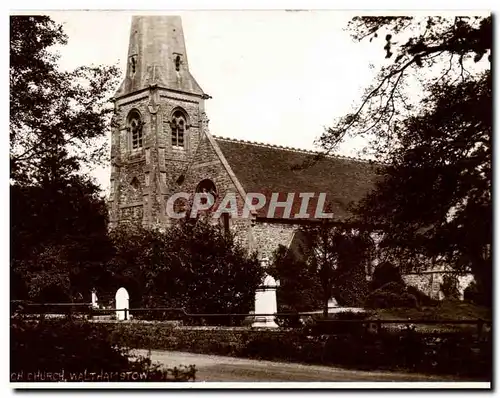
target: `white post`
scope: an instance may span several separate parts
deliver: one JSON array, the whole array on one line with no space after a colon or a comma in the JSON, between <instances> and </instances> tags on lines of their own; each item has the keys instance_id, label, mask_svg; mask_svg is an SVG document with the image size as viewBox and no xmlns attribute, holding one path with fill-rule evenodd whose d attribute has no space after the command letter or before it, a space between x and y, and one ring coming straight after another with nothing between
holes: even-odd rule
<instances>
[{"instance_id":1,"label":"white post","mask_svg":"<svg viewBox=\"0 0 500 398\"><path fill-rule=\"evenodd\" d=\"M256 327L277 328L278 326L275 321L275 315L271 315L277 313L277 307L276 290L280 283L274 279L274 278L266 273L264 279L263 284L257 288L255 296L255 319L251 327ZM266 269L268 264L267 258L263 258L261 261L262 268ZM262 316L258 314L264 314Z\"/></svg>"}]
</instances>

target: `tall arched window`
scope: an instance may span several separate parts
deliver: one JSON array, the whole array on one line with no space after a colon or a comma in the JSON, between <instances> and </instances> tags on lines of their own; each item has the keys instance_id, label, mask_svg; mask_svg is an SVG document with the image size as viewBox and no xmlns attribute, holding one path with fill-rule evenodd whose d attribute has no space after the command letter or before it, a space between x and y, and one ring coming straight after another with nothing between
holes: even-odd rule
<instances>
[{"instance_id":1,"label":"tall arched window","mask_svg":"<svg viewBox=\"0 0 500 398\"><path fill-rule=\"evenodd\" d=\"M140 115L138 111L132 110L128 117L128 130L130 134L130 141L132 149L139 149L143 147L143 123Z\"/></svg>"},{"instance_id":2,"label":"tall arched window","mask_svg":"<svg viewBox=\"0 0 500 398\"><path fill-rule=\"evenodd\" d=\"M183 113L179 110L178 110L173 113L171 125L172 133L172 147L184 147L184 138L187 127L186 119Z\"/></svg>"}]
</instances>

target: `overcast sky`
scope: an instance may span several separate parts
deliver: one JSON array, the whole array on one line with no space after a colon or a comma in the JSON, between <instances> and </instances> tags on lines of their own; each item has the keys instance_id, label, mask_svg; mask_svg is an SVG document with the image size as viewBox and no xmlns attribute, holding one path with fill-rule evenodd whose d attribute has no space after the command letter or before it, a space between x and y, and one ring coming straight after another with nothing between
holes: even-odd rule
<instances>
[{"instance_id":1,"label":"overcast sky","mask_svg":"<svg viewBox=\"0 0 500 398\"><path fill-rule=\"evenodd\" d=\"M190 71L206 93L212 96L206 103L210 131L214 135L314 150L314 141L335 119L353 110L359 101L364 90L373 80L377 71L385 60L384 42L382 37L373 41L354 42L346 28L349 20L361 12L328 10L322 11L265 11L162 11L160 14L182 15ZM63 26L69 38L68 44L60 48L60 65L67 70L83 65L98 64L117 64L125 72L131 18L132 14L151 14L153 11L58 11L46 13ZM347 141L340 149L340 154L356 156L363 143L360 139ZM109 168L102 168L93 173L106 190L109 184Z\"/></svg>"},{"instance_id":2,"label":"overcast sky","mask_svg":"<svg viewBox=\"0 0 500 398\"><path fill-rule=\"evenodd\" d=\"M275 11L206 11L165 12L182 16L190 70L204 91L214 98L206 101L206 109L210 122L209 127L212 134L222 136L314 150L313 142L334 119L349 112L373 77L377 68L370 68L370 63L376 65L384 60L383 43L355 43L345 29L347 22L353 14L339 11L311 11L297 12ZM80 65L101 64L117 64L125 71L131 16L130 11L61 11L47 13L57 22L62 23L69 38L68 44L60 49L62 67L72 69ZM96 176L103 187L108 188L109 169L97 171ZM350 142L341 149L343 153L353 155L358 144Z\"/></svg>"}]
</instances>

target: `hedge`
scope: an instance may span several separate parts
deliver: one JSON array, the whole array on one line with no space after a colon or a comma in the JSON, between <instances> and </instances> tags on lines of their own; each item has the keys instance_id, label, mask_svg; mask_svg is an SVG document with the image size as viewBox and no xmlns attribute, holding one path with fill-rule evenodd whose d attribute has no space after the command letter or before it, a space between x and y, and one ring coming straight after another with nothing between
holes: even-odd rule
<instances>
[{"instance_id":1,"label":"hedge","mask_svg":"<svg viewBox=\"0 0 500 398\"><path fill-rule=\"evenodd\" d=\"M117 345L110 336L110 328L103 324L69 319L53 319L29 320L22 318L12 318L10 329L10 369L11 381L18 382L88 381L93 382L120 381L194 381L196 376L196 367L189 364L180 367L168 368L152 363L149 358L138 356L132 357L124 347Z\"/></svg>"},{"instance_id":2,"label":"hedge","mask_svg":"<svg viewBox=\"0 0 500 398\"><path fill-rule=\"evenodd\" d=\"M298 329L285 329L270 330L241 328L207 327L167 327L161 323L130 323L105 324L111 329L111 337L114 343L130 348L168 350L259 359L341 366L367 370L404 370L438 374L451 374L471 379L490 380L492 365L491 340L478 341L477 337L467 333L433 334L420 334L410 329L400 333L381 332L371 333L324 335L311 336Z\"/></svg>"}]
</instances>

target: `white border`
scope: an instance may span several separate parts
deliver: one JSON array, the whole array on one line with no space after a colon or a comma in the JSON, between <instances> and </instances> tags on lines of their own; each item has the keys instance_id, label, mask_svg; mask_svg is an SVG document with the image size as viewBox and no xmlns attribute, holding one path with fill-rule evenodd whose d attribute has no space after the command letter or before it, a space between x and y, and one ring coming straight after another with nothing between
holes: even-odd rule
<instances>
[{"instance_id":1,"label":"white border","mask_svg":"<svg viewBox=\"0 0 500 398\"><path fill-rule=\"evenodd\" d=\"M104 1L92 0L72 2L57 0L43 2L27 1L6 2L8 14L23 10L94 10L137 10L138 13L161 9L165 11L184 10L264 10L289 9L310 10L314 9L331 10L362 10L366 13L407 14L415 10L428 10L419 12L438 14L440 10L449 10L449 6L453 6L455 10L460 9L464 14L474 6L474 10L492 10L494 4L492 0L475 0L472 4L470 1L456 0L454 2L430 0L406 1L383 0L375 3L368 1L339 0L335 2L324 0L255 0L251 1L229 0L215 0L209 3L201 0L192 0L161 2L146 0L140 2L122 1ZM18 389L79 388L120 389L173 388L177 389L196 388L250 388L255 389L266 388L359 388L363 389L422 388L491 388L491 383L423 383L419 382L401 383L372 382L368 383L357 383L178 383L13 383L9 383L10 388ZM6 222L2 236L6 260L3 264L8 264L8 246L9 230ZM1 197L6 199L1 208L3 212L3 220L9 220L8 194ZM8 24L2 24L0 28L2 39L7 51ZM1 169L5 185L8 180L8 158L4 157L4 165ZM9 297L3 300L6 311L2 317L6 322L5 331L8 327ZM8 373L9 364L4 360L1 370L5 378ZM2 117L5 126L8 122L8 108L6 103ZM7 76L8 56L3 58L2 66L5 70L3 76ZM9 277L2 278L3 282L8 284ZM6 296L9 291L8 286L3 291ZM375 7L379 10L393 10L391 11L372 11ZM8 347L9 343L8 336L4 341ZM8 272L8 267L4 266L4 272ZM2 147L8 148L8 141ZM7 94L7 88L2 91ZM4 352L11 352L7 348ZM7 133L2 138L6 139ZM4 84L8 84L4 78Z\"/></svg>"}]
</instances>

